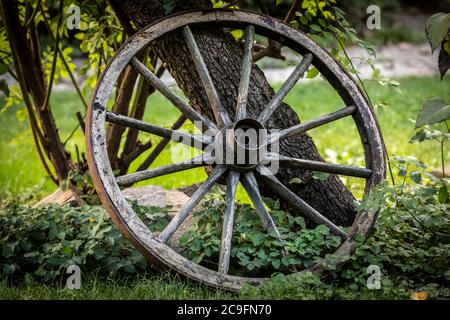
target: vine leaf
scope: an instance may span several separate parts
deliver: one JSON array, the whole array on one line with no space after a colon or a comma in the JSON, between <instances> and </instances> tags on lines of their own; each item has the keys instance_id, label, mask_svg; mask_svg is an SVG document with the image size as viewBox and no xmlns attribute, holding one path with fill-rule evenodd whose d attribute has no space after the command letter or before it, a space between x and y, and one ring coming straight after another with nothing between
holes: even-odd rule
<instances>
[{"instance_id":1,"label":"vine leaf","mask_svg":"<svg viewBox=\"0 0 450 320\"><path fill-rule=\"evenodd\" d=\"M171 14L174 10L176 6L176 4L175 0L164 0L163 3L163 9L165 10L165 14L167 15Z\"/></svg>"},{"instance_id":2,"label":"vine leaf","mask_svg":"<svg viewBox=\"0 0 450 320\"><path fill-rule=\"evenodd\" d=\"M416 129L425 125L431 125L446 120L450 119L450 106L444 99L439 97L436 97L429 100L425 101L420 112L419 113L416 122Z\"/></svg>"},{"instance_id":3,"label":"vine leaf","mask_svg":"<svg viewBox=\"0 0 450 320\"><path fill-rule=\"evenodd\" d=\"M0 75L2 75L6 73L6 71L7 73L9 69L9 65L5 64L0 64Z\"/></svg>"},{"instance_id":4,"label":"vine leaf","mask_svg":"<svg viewBox=\"0 0 450 320\"><path fill-rule=\"evenodd\" d=\"M290 180L289 183L292 184L302 184L306 183L301 179L299 178L294 178Z\"/></svg>"},{"instance_id":5,"label":"vine leaf","mask_svg":"<svg viewBox=\"0 0 450 320\"><path fill-rule=\"evenodd\" d=\"M441 48L438 59L438 65L441 77L441 81L442 80L447 71L450 69L450 36L447 36L444 42L442 43Z\"/></svg>"},{"instance_id":6,"label":"vine leaf","mask_svg":"<svg viewBox=\"0 0 450 320\"><path fill-rule=\"evenodd\" d=\"M450 13L444 13L440 12L442 13L437 13L430 17L427 21L425 30L427 35L428 40L431 46L432 52L436 50L444 40L448 33L450 26Z\"/></svg>"},{"instance_id":7,"label":"vine leaf","mask_svg":"<svg viewBox=\"0 0 450 320\"><path fill-rule=\"evenodd\" d=\"M5 79L1 79L0 82L0 92L2 92L6 95L5 96L9 97L10 95L10 91L7 81Z\"/></svg>"}]
</instances>

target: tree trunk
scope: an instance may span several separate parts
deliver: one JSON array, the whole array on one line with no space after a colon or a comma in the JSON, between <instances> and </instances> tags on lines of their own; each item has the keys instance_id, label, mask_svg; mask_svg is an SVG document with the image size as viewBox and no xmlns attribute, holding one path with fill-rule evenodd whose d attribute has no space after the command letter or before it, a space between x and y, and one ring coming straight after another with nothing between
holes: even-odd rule
<instances>
[{"instance_id":1,"label":"tree trunk","mask_svg":"<svg viewBox=\"0 0 450 320\"><path fill-rule=\"evenodd\" d=\"M2 11L5 24L14 61L18 76L21 80L21 89L23 95L31 95L34 103L35 111L28 109L30 118L35 118L34 111L39 117L40 123L43 133L39 141L42 145L56 172L58 182L60 182L67 178L70 170L74 168L74 164L71 160L60 139L54 118L50 107L44 105L47 88L41 62L39 41L35 27L32 23L28 31L20 22L18 5L17 1L9 0L1 0L0 5ZM40 130L39 127L33 127L34 131ZM40 148L37 141L37 148ZM45 166L45 160L42 160ZM34 125L38 126L36 122Z\"/></svg>"},{"instance_id":2,"label":"tree trunk","mask_svg":"<svg viewBox=\"0 0 450 320\"><path fill-rule=\"evenodd\" d=\"M229 34L217 29L209 30L194 28L193 31L206 64L215 84L222 103L232 116L235 110L241 69L243 47ZM277 177L294 192L332 221L340 225L349 226L355 218L354 199L351 193L336 176L330 176L327 180L323 181L312 179L312 173L304 170L280 168ZM166 63L169 71L194 107L210 119L214 119L213 113L209 106L204 90L190 54L180 33L175 33L158 41L155 46L160 58ZM155 21L165 16L162 0L110 0L113 7L121 16L125 16L137 26L142 27ZM248 112L249 116L255 117L263 110L275 93L260 69L254 64L252 71L249 91ZM323 161L315 145L309 135L301 134L283 141L280 145L281 154L292 157ZM285 129L301 122L295 111L286 104L282 104L274 113L267 123L268 129ZM189 0L177 5L176 11L197 8L211 8L210 0ZM305 184L291 184L290 180L295 177L300 178ZM283 209L288 210L295 214L295 211L283 204Z\"/></svg>"}]
</instances>

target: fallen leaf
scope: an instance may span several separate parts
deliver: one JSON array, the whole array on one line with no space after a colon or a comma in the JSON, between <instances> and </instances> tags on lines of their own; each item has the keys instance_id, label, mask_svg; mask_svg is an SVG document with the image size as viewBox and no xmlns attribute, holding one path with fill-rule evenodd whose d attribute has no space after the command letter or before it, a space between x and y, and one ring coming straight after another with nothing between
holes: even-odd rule
<instances>
[{"instance_id":1,"label":"fallen leaf","mask_svg":"<svg viewBox=\"0 0 450 320\"><path fill-rule=\"evenodd\" d=\"M428 296L427 292L421 291L417 292L413 292L411 295L411 300L426 300Z\"/></svg>"}]
</instances>

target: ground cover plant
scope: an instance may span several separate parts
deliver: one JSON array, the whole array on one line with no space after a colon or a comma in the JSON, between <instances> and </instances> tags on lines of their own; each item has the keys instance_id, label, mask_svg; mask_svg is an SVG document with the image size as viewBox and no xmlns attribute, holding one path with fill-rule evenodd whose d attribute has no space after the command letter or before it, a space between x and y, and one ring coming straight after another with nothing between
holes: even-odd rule
<instances>
[{"instance_id":1,"label":"ground cover plant","mask_svg":"<svg viewBox=\"0 0 450 320\"><path fill-rule=\"evenodd\" d=\"M395 187L384 185L374 195L360 205L361 209L367 206L380 206L381 213L373 234L366 242L362 239L354 254L343 267L336 268L332 263L327 263L328 274L323 277L309 273L299 276L282 274L283 267L308 266L312 259L320 259L318 250L336 246L339 242L322 227L301 231L291 239L292 232L283 232L283 238L288 244L289 255L285 258L280 257L279 244L263 231L249 227L255 214L248 205L242 205L238 211L242 216L233 256L241 272L249 273L268 268L275 272L270 281L257 288L246 286L238 295L209 289L171 275L162 275L153 271L142 256L122 238L101 207L63 208L54 206L38 209L12 203L2 205L0 244L2 248L2 281L0 289L3 298L23 297L40 298L62 297L69 298L151 298L156 293L149 293L144 289L163 288L163 298L185 298L188 292L194 292L190 298L325 299L383 298L388 299L405 299L418 292L426 292L428 298L450 298L449 284L450 239L448 235L450 228L448 183L441 179L431 178L420 164L409 159L397 159L401 168L408 160L410 164L405 176L422 177L414 182ZM217 203L198 213L202 221L184 237L185 250L195 259L213 261L218 252L218 242L220 237L212 226L221 218L213 212L221 210L221 204ZM65 268L75 262L81 266L86 284L80 292L74 293L64 288ZM368 268L371 264L381 268L381 285L379 290L367 289ZM164 211L159 208L136 209L145 220L152 223L164 217ZM291 219L287 213L277 212L275 203L272 212L276 219ZM257 241L259 250L252 249L248 244ZM302 228L302 220L290 221ZM41 292L38 288L38 284L44 286ZM114 291L117 286L122 295ZM180 284L184 290L178 291Z\"/></svg>"}]
</instances>

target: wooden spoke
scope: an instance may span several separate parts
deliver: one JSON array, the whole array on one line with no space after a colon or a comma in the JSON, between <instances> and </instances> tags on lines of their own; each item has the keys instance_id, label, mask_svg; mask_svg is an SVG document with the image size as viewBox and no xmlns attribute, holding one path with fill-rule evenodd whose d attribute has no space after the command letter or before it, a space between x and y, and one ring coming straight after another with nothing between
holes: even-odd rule
<instances>
[{"instance_id":1,"label":"wooden spoke","mask_svg":"<svg viewBox=\"0 0 450 320\"><path fill-rule=\"evenodd\" d=\"M220 176L221 177L226 170L224 166L216 166L211 174L208 178L195 192L187 203L181 210L170 222L167 227L163 230L159 236L159 240L164 243L167 243L169 240L184 221L189 215L195 207L199 204L200 200L204 197L214 184Z\"/></svg>"},{"instance_id":2,"label":"wooden spoke","mask_svg":"<svg viewBox=\"0 0 450 320\"><path fill-rule=\"evenodd\" d=\"M241 182L249 196L255 208L255 209L261 220L265 229L269 232L274 232L281 240L281 236L272 218L265 207L256 179L253 173L249 172L241 176Z\"/></svg>"},{"instance_id":3,"label":"wooden spoke","mask_svg":"<svg viewBox=\"0 0 450 320\"><path fill-rule=\"evenodd\" d=\"M271 144L279 140L282 140L290 137L307 131L312 129L334 121L348 116L354 114L356 110L356 106L350 106L320 117L313 120L302 123L272 134L268 138L268 143Z\"/></svg>"},{"instance_id":4,"label":"wooden spoke","mask_svg":"<svg viewBox=\"0 0 450 320\"><path fill-rule=\"evenodd\" d=\"M223 222L221 248L218 272L227 274L229 269L233 228L235 209L235 198L236 194L237 186L239 182L240 174L236 172L230 172L227 178L226 205L226 210L224 214Z\"/></svg>"},{"instance_id":5,"label":"wooden spoke","mask_svg":"<svg viewBox=\"0 0 450 320\"><path fill-rule=\"evenodd\" d=\"M151 165L169 143L171 140L167 138L163 138L158 144L152 151L142 164L139 167L137 171L141 171L145 170L151 166ZM186 117L185 115L181 115L171 127L172 130L176 130L180 128L185 122L187 118Z\"/></svg>"},{"instance_id":6,"label":"wooden spoke","mask_svg":"<svg viewBox=\"0 0 450 320\"><path fill-rule=\"evenodd\" d=\"M309 205L303 200L286 187L265 167L261 165L257 169L260 174L264 184L270 189L284 199L290 204L296 208L302 213L318 224L324 224L328 226L334 234L346 239L348 236L343 230L325 217Z\"/></svg>"},{"instance_id":7,"label":"wooden spoke","mask_svg":"<svg viewBox=\"0 0 450 320\"><path fill-rule=\"evenodd\" d=\"M203 149L212 142L212 138L206 135L200 136L192 135L188 133L180 131L168 129L126 116L121 115L110 112L106 112L106 120L112 123L126 127L135 129L156 135L161 137L170 139L173 141L182 143L186 145L195 147L199 149Z\"/></svg>"},{"instance_id":8,"label":"wooden spoke","mask_svg":"<svg viewBox=\"0 0 450 320\"><path fill-rule=\"evenodd\" d=\"M355 177L369 179L372 173L372 170L365 168L360 168L351 166L335 164L311 160L303 159L298 159L281 155L270 154L263 160L272 161L277 161L282 166L305 169L306 170L335 174Z\"/></svg>"},{"instance_id":9,"label":"wooden spoke","mask_svg":"<svg viewBox=\"0 0 450 320\"><path fill-rule=\"evenodd\" d=\"M245 39L244 56L243 58L239 91L237 102L237 106L235 120L236 121L240 120L246 117L247 112L246 108L248 99L248 95L250 78L252 67L253 59L254 37L255 29L253 26L249 26L246 28Z\"/></svg>"},{"instance_id":10,"label":"wooden spoke","mask_svg":"<svg viewBox=\"0 0 450 320\"><path fill-rule=\"evenodd\" d=\"M163 81L152 72L140 61L134 57L131 61L131 63L136 70L160 92L176 107L184 114L194 123L199 120L203 124L208 128L213 130L217 130L217 127L214 123L207 119L199 113L186 103L179 97L175 94L165 85Z\"/></svg>"},{"instance_id":11,"label":"wooden spoke","mask_svg":"<svg viewBox=\"0 0 450 320\"><path fill-rule=\"evenodd\" d=\"M280 104L282 101L303 75L307 70L311 64L313 58L312 54L306 54L300 63L286 81L280 89L261 113L258 117L258 121L264 124L270 117Z\"/></svg>"},{"instance_id":12,"label":"wooden spoke","mask_svg":"<svg viewBox=\"0 0 450 320\"><path fill-rule=\"evenodd\" d=\"M204 87L211 107L214 113L215 118L220 127L223 127L231 122L228 114L224 108L221 102L218 94L212 79L205 63L193 34L188 25L183 28L183 34L188 47L202 82Z\"/></svg>"},{"instance_id":13,"label":"wooden spoke","mask_svg":"<svg viewBox=\"0 0 450 320\"><path fill-rule=\"evenodd\" d=\"M130 185L138 182L173 173L203 166L211 163L214 159L209 155L201 155L203 156L196 157L189 160L167 165L152 169L140 171L133 173L117 177L116 180L119 185Z\"/></svg>"}]
</instances>

